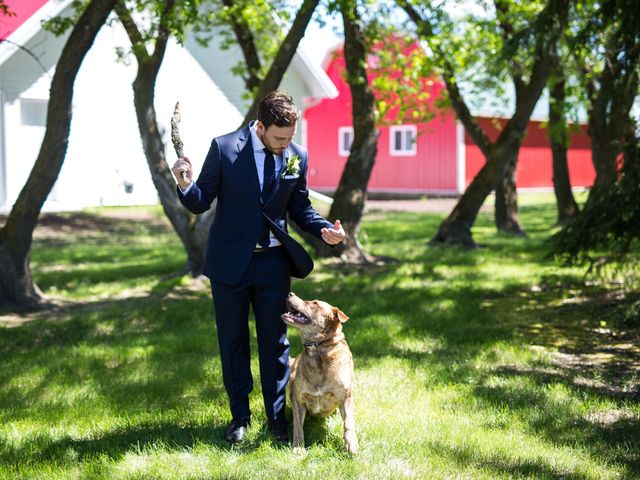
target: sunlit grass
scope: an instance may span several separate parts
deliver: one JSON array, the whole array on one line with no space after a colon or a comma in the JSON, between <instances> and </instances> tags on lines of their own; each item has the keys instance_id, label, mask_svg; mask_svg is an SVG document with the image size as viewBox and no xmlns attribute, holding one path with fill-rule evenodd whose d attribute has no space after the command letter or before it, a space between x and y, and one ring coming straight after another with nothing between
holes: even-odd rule
<instances>
[{"instance_id":1,"label":"sunlit grass","mask_svg":"<svg viewBox=\"0 0 640 480\"><path fill-rule=\"evenodd\" d=\"M582 270L561 268L547 257L543 241L554 228L555 212L551 195L537 195L520 200L522 223L530 236L518 239L495 235L491 213L480 214L473 236L484 247L474 251L426 245L444 215L378 212L362 224L364 244L371 253L392 258L387 264L347 272L330 261L319 261L310 279L294 281L293 290L304 298L320 298L340 307L351 317L344 329L356 362L356 422L362 452L352 458L342 451L342 426L339 414L324 422L309 418L306 425L307 452L301 456L273 442L266 429L258 376L257 343L252 339L254 390L250 399L254 420L243 445L231 448L222 438L229 415L222 382L209 287L198 286L174 275L186 258L158 209L98 209L90 214L124 217L141 214L145 220L115 220L111 228L36 237L32 263L38 284L61 305L59 309L28 315L0 316L0 478L210 479L301 478L423 479L456 478L487 479L627 479L640 477L640 407L633 392L638 382L638 372L581 367L558 362L558 355L588 354L604 325L609 327L608 306L590 300L614 287L584 281ZM290 332L294 355L302 349L297 333Z\"/></svg>"}]
</instances>

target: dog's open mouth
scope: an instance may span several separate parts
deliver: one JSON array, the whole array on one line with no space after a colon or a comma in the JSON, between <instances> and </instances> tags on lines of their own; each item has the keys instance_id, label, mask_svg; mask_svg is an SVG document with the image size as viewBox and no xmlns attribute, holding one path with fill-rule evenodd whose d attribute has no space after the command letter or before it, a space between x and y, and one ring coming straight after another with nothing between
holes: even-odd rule
<instances>
[{"instance_id":1,"label":"dog's open mouth","mask_svg":"<svg viewBox=\"0 0 640 480\"><path fill-rule=\"evenodd\" d=\"M298 311L293 310L289 307L289 311L283 314L282 318L285 322L293 324L304 325L310 323L311 319L305 315Z\"/></svg>"}]
</instances>

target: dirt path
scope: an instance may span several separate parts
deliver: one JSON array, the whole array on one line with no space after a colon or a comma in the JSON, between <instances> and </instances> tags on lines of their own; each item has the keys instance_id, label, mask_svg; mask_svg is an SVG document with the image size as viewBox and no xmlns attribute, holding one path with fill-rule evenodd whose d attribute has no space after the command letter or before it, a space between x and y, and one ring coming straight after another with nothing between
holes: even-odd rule
<instances>
[{"instance_id":1,"label":"dirt path","mask_svg":"<svg viewBox=\"0 0 640 480\"><path fill-rule=\"evenodd\" d=\"M440 213L447 214L452 211L458 201L458 197L452 198L443 198L438 197L434 198L408 199L367 200L365 208L367 212L376 211L392 211L415 212L419 212ZM485 202L480 210L484 212L493 210L491 202Z\"/></svg>"}]
</instances>

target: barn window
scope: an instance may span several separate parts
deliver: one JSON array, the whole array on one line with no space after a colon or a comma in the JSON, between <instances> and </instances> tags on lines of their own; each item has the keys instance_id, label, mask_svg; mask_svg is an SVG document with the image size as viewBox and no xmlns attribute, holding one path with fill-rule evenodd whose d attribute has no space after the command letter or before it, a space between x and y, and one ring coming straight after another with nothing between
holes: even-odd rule
<instances>
[{"instance_id":1,"label":"barn window","mask_svg":"<svg viewBox=\"0 0 640 480\"><path fill-rule=\"evenodd\" d=\"M46 122L48 102L47 100L33 99L21 99L20 105L21 111L21 124L27 126L46 126Z\"/></svg>"},{"instance_id":2,"label":"barn window","mask_svg":"<svg viewBox=\"0 0 640 480\"><path fill-rule=\"evenodd\" d=\"M349 156L351 147L353 140L354 134L353 127L339 127L338 132L339 139L338 140L339 155L344 157Z\"/></svg>"},{"instance_id":3,"label":"barn window","mask_svg":"<svg viewBox=\"0 0 640 480\"><path fill-rule=\"evenodd\" d=\"M398 125L390 127L390 154L395 156L406 155L416 155L417 151L416 136L417 138L417 129L415 125Z\"/></svg>"}]
</instances>

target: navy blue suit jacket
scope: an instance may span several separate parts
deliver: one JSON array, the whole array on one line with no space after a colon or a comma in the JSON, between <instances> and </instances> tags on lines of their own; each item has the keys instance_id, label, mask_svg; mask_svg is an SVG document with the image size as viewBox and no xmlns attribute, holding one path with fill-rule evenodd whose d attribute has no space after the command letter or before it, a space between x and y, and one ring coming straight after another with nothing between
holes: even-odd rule
<instances>
[{"instance_id":1,"label":"navy blue suit jacket","mask_svg":"<svg viewBox=\"0 0 640 480\"><path fill-rule=\"evenodd\" d=\"M321 239L321 229L333 226L314 210L309 200L306 180L308 156L306 150L293 143L283 152L283 172L288 159L295 154L300 157L300 168L298 176L285 176L279 175L268 199L263 204L249 127L237 131L214 138L197 181L185 195L178 187L178 195L183 205L193 213L198 214L208 210L216 197L217 201L215 217L210 229L203 273L213 281L229 284L238 283L247 268L266 221L277 239L282 243L291 260L291 275L300 278L306 277L313 270L313 261L304 248L288 234L286 218L287 211L292 220L303 229Z\"/></svg>"}]
</instances>

